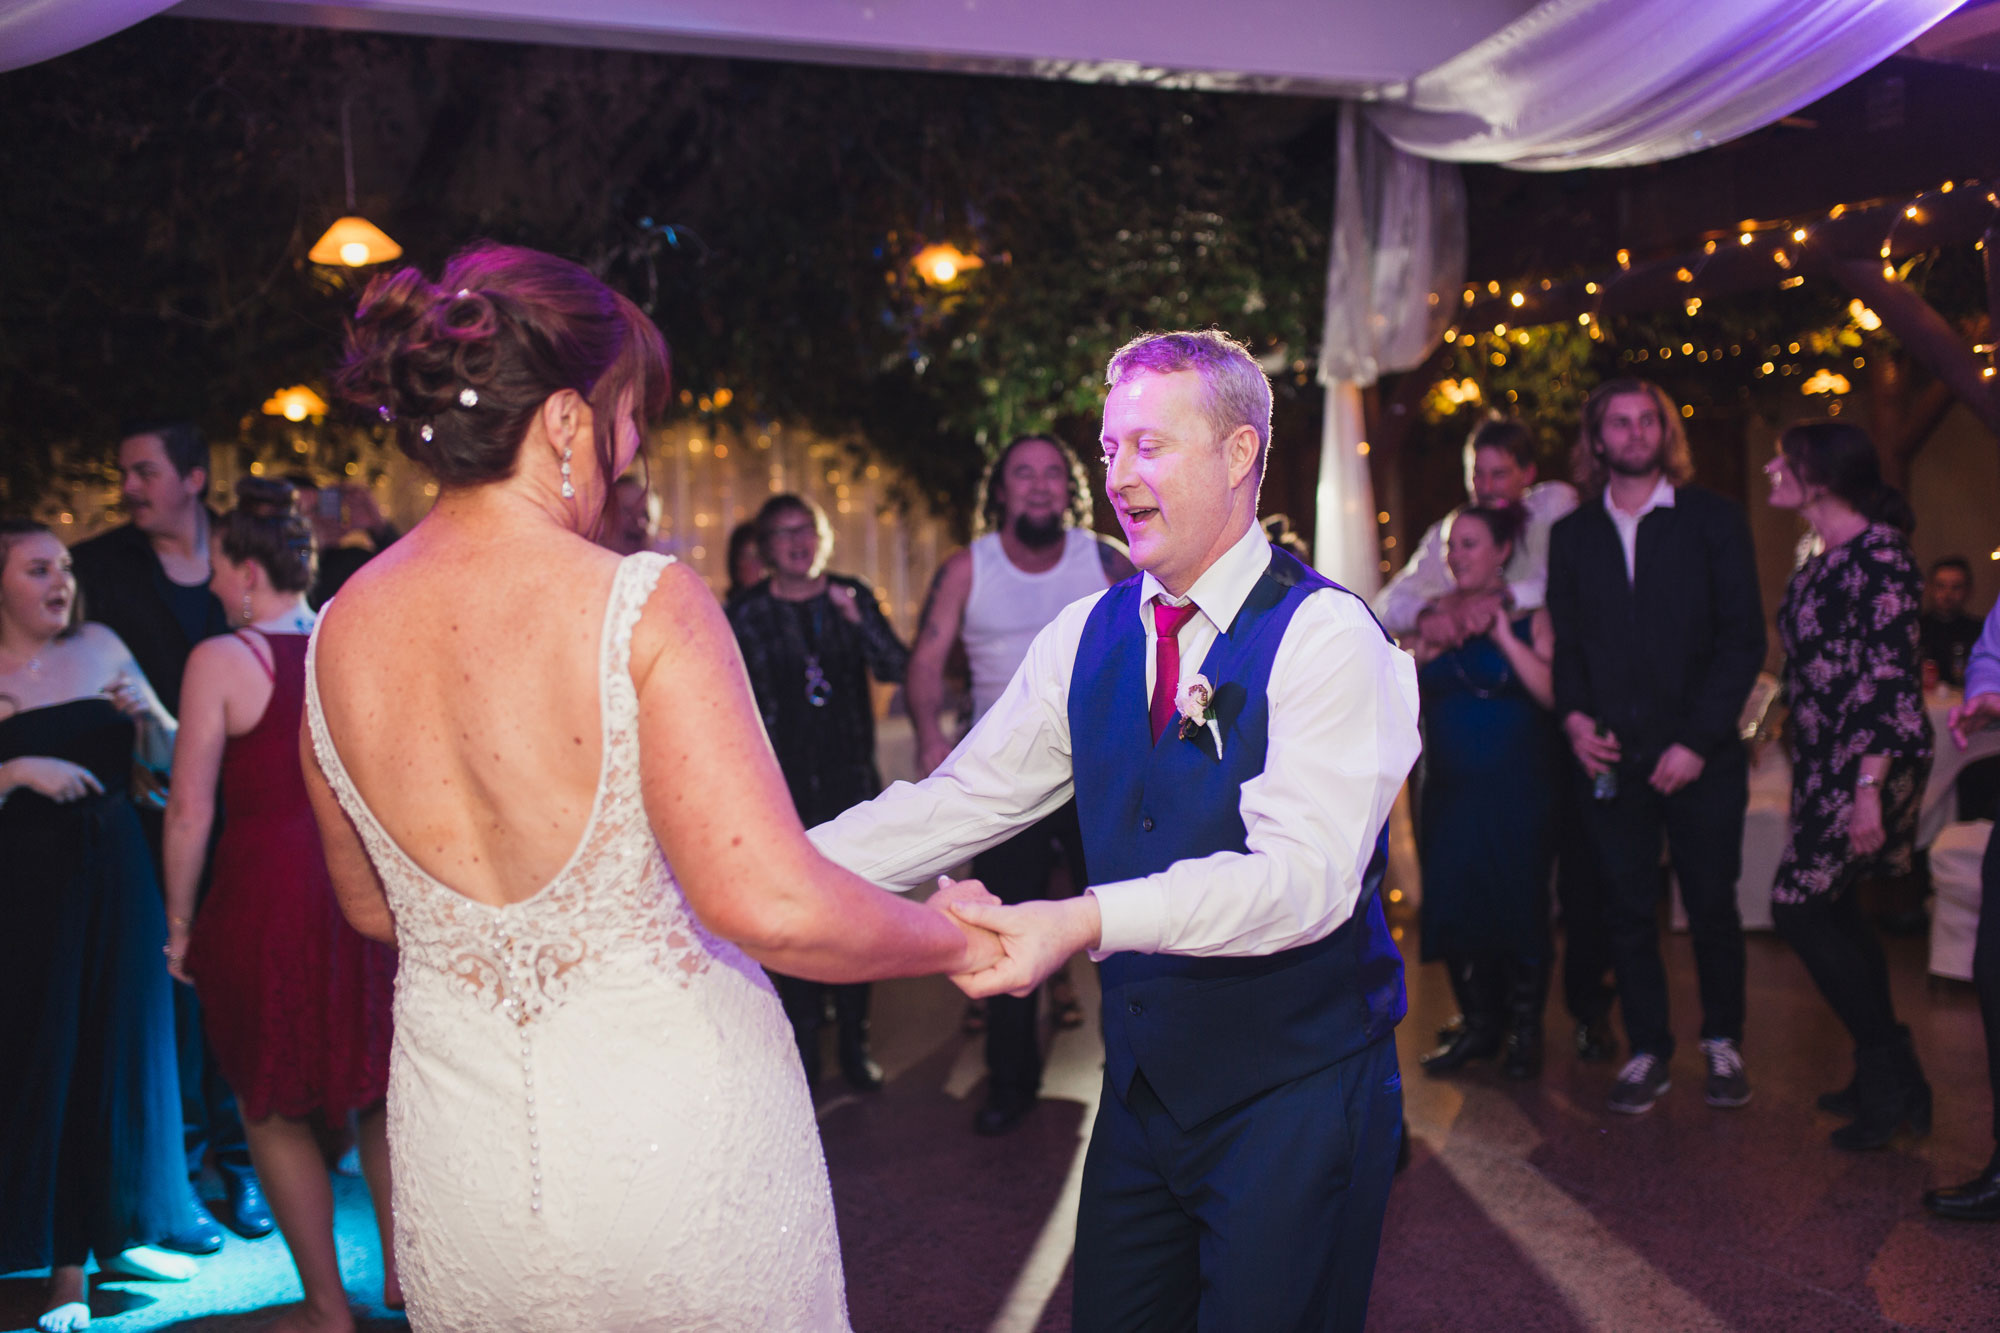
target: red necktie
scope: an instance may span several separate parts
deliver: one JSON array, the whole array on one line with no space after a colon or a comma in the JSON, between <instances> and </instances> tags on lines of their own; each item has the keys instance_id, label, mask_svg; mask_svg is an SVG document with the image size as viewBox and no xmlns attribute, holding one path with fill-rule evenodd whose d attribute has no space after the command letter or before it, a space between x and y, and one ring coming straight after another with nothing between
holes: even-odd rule
<instances>
[{"instance_id":1,"label":"red necktie","mask_svg":"<svg viewBox=\"0 0 2000 1333\"><path fill-rule=\"evenodd\" d=\"M1155 653L1155 684L1151 699L1150 716L1153 739L1157 743L1176 712L1175 702L1180 682L1180 654L1177 636L1181 629L1199 608L1191 601L1177 608L1156 599L1152 608L1156 632Z\"/></svg>"}]
</instances>

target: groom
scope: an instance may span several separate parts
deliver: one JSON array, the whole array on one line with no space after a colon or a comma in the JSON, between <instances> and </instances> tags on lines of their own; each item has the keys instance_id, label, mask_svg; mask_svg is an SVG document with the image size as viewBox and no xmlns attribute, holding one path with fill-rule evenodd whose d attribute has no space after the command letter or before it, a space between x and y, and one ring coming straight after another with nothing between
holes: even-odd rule
<instances>
[{"instance_id":1,"label":"groom","mask_svg":"<svg viewBox=\"0 0 2000 1333\"><path fill-rule=\"evenodd\" d=\"M1246 349L1220 332L1142 336L1112 356L1102 438L1110 497L1141 575L1069 606L1036 639L1003 696L929 780L901 785L812 832L829 858L876 882L899 888L928 879L1076 798L1092 888L1074 900L1017 904L961 903L955 911L1001 936L1008 956L992 969L957 979L971 994L1026 994L1079 947L1102 963L1106 1083L1085 1164L1075 1264L1073 1326L1078 1330L1360 1330L1401 1130L1401 1088L1391 1034L1405 1010L1401 965L1378 902L1386 815L1419 750L1414 669L1358 599L1268 543L1254 517L1269 438L1270 385ZM1197 676L1212 684L1211 707L1175 708Z\"/></svg>"}]
</instances>

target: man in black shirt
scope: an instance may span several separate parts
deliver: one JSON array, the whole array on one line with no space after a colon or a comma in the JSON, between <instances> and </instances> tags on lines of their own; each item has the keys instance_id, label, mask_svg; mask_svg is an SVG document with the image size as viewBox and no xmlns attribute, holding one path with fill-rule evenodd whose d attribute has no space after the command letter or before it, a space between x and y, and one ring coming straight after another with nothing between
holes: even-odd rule
<instances>
[{"instance_id":1,"label":"man in black shirt","mask_svg":"<svg viewBox=\"0 0 2000 1333\"><path fill-rule=\"evenodd\" d=\"M766 502L755 519L762 556L771 576L745 593L728 611L765 726L802 822L809 829L878 794L882 787L875 760L874 714L869 679L900 684L910 656L883 614L873 591L861 580L824 571L833 546L833 533L822 509L805 497L784 493ZM870 1055L868 1040L868 984L833 985L842 1074L857 1091L880 1088L883 1074ZM825 985L772 974L795 1032L809 1082L817 1080Z\"/></svg>"},{"instance_id":2,"label":"man in black shirt","mask_svg":"<svg viewBox=\"0 0 2000 1333\"><path fill-rule=\"evenodd\" d=\"M1619 1000L1632 1052L1608 1100L1611 1111L1641 1114L1666 1090L1674 1043L1657 925L1661 843L1666 843L1689 919L1703 1013L1701 1033L1709 1105L1738 1108L1751 1098L1740 1050L1745 1017L1746 959L1735 895L1747 798L1747 756L1737 734L1738 717L1764 660L1766 640L1751 533L1741 506L1690 482L1693 469L1678 409L1657 385L1627 378L1600 385L1587 402L1573 466L1583 503L1551 530L1548 606L1557 636L1553 668L1556 715L1594 789L1583 818L1601 859L1605 911Z\"/></svg>"},{"instance_id":3,"label":"man in black shirt","mask_svg":"<svg viewBox=\"0 0 2000 1333\"><path fill-rule=\"evenodd\" d=\"M1925 590L1924 605L1919 622L1920 658L1935 665L1941 680L1953 686L1963 686L1965 665L1982 629L1982 621L1965 610L1972 588L1972 568L1965 558L1955 555L1942 558L1931 564Z\"/></svg>"},{"instance_id":4,"label":"man in black shirt","mask_svg":"<svg viewBox=\"0 0 2000 1333\"><path fill-rule=\"evenodd\" d=\"M209 450L199 429L187 422L152 422L127 427L118 449L122 504L131 521L79 544L71 552L86 616L112 628L126 644L166 709L177 715L184 665L196 642L230 631L226 612L210 590L210 513L203 500L209 481ZM252 1169L239 1114L207 1048L193 989L176 984L174 990L185 1137L191 1177L198 1174L210 1150L225 1182L236 1227L250 1237L268 1235L274 1224ZM197 1204L197 1227L162 1243L192 1253L214 1253L223 1238L212 1217ZM161 810L156 802L141 801L141 821L158 861L161 842Z\"/></svg>"}]
</instances>

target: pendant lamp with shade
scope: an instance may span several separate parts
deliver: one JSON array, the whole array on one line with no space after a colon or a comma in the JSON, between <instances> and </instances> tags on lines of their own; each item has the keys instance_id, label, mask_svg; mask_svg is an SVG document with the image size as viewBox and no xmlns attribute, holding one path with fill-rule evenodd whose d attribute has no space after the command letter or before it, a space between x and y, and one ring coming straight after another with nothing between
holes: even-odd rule
<instances>
[{"instance_id":1,"label":"pendant lamp with shade","mask_svg":"<svg viewBox=\"0 0 2000 1333\"><path fill-rule=\"evenodd\" d=\"M402 248L380 229L356 212L354 171L350 124L351 97L342 101L341 122L347 213L334 222L309 251L308 258L312 263L358 268L390 261L402 255Z\"/></svg>"}]
</instances>

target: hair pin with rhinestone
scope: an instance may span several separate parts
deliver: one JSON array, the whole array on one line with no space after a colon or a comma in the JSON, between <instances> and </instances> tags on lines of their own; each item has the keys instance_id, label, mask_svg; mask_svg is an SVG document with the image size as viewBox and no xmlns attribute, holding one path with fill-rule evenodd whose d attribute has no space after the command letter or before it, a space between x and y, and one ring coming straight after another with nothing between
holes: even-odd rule
<instances>
[{"instance_id":1,"label":"hair pin with rhinestone","mask_svg":"<svg viewBox=\"0 0 2000 1333\"><path fill-rule=\"evenodd\" d=\"M468 408L476 406L479 401L479 396L476 390L470 386L461 389L458 398L461 405Z\"/></svg>"}]
</instances>

